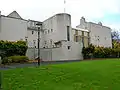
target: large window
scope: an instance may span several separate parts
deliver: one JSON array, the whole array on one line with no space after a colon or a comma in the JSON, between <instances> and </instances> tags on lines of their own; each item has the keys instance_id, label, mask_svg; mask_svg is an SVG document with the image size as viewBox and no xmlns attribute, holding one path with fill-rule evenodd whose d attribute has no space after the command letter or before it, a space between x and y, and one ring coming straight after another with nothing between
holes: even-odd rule
<instances>
[{"instance_id":1,"label":"large window","mask_svg":"<svg viewBox=\"0 0 120 90\"><path fill-rule=\"evenodd\" d=\"M67 40L70 41L70 26L67 26Z\"/></svg>"}]
</instances>

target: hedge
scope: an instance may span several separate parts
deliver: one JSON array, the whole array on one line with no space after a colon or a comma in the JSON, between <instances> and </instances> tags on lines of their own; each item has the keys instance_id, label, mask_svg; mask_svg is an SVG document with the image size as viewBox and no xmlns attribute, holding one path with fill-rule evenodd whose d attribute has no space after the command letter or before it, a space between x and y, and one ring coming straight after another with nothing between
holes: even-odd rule
<instances>
[{"instance_id":1,"label":"hedge","mask_svg":"<svg viewBox=\"0 0 120 90\"><path fill-rule=\"evenodd\" d=\"M120 48L118 44L118 47L114 48L101 47L97 46L99 47L96 46L90 45L89 46L85 48L84 46L82 52L84 59L97 58L116 58L120 57Z\"/></svg>"},{"instance_id":2,"label":"hedge","mask_svg":"<svg viewBox=\"0 0 120 90\"><path fill-rule=\"evenodd\" d=\"M28 48L25 41L18 41L14 42L6 41L1 40L0 43L0 55L2 58L16 55L25 56L27 49Z\"/></svg>"},{"instance_id":3,"label":"hedge","mask_svg":"<svg viewBox=\"0 0 120 90\"><path fill-rule=\"evenodd\" d=\"M3 58L2 63L2 64L6 64L9 63L7 64L14 63L21 63L28 62L29 58L26 56L9 56L11 57L7 57Z\"/></svg>"}]
</instances>

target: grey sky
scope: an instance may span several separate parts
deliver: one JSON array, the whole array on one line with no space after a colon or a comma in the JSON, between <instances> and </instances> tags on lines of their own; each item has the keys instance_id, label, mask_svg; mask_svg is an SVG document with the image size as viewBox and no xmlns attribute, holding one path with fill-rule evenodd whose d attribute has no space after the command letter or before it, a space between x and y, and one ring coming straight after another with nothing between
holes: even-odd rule
<instances>
[{"instance_id":1,"label":"grey sky","mask_svg":"<svg viewBox=\"0 0 120 90\"><path fill-rule=\"evenodd\" d=\"M80 23L80 19L82 15L83 16L89 21L97 22L102 21L103 24L112 27L110 28L114 28L119 29L120 27L120 19L118 16L117 18L117 22L115 17L120 15L120 1L118 0L66 0L66 6L65 4L66 9L66 13L67 13L71 14L72 18L72 26L74 27ZM42 21L46 19L51 16L52 16L57 13L61 13L64 12L64 0L0 0L0 9L3 15L8 15L10 13L14 10L15 10L20 14L22 18L26 19L30 19Z\"/></svg>"}]
</instances>

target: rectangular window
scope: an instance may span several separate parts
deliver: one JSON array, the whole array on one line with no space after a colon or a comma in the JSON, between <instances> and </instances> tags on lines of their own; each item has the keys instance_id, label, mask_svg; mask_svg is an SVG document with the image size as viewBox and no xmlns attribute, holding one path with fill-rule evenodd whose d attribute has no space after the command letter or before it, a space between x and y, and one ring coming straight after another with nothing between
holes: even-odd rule
<instances>
[{"instance_id":1,"label":"rectangular window","mask_svg":"<svg viewBox=\"0 0 120 90\"><path fill-rule=\"evenodd\" d=\"M50 31L48 29L48 35Z\"/></svg>"},{"instance_id":2,"label":"rectangular window","mask_svg":"<svg viewBox=\"0 0 120 90\"><path fill-rule=\"evenodd\" d=\"M87 32L87 36L89 37L89 32Z\"/></svg>"},{"instance_id":3,"label":"rectangular window","mask_svg":"<svg viewBox=\"0 0 120 90\"><path fill-rule=\"evenodd\" d=\"M68 46L68 51L70 48L70 46Z\"/></svg>"},{"instance_id":4,"label":"rectangular window","mask_svg":"<svg viewBox=\"0 0 120 90\"><path fill-rule=\"evenodd\" d=\"M76 42L78 42L78 36L76 36Z\"/></svg>"},{"instance_id":5,"label":"rectangular window","mask_svg":"<svg viewBox=\"0 0 120 90\"><path fill-rule=\"evenodd\" d=\"M67 40L70 41L70 26L67 26Z\"/></svg>"},{"instance_id":6,"label":"rectangular window","mask_svg":"<svg viewBox=\"0 0 120 90\"><path fill-rule=\"evenodd\" d=\"M82 36L84 36L84 31L82 31Z\"/></svg>"},{"instance_id":7,"label":"rectangular window","mask_svg":"<svg viewBox=\"0 0 120 90\"><path fill-rule=\"evenodd\" d=\"M53 29L51 29L51 32L53 32Z\"/></svg>"},{"instance_id":8,"label":"rectangular window","mask_svg":"<svg viewBox=\"0 0 120 90\"><path fill-rule=\"evenodd\" d=\"M32 31L32 34L34 34L34 31Z\"/></svg>"}]
</instances>

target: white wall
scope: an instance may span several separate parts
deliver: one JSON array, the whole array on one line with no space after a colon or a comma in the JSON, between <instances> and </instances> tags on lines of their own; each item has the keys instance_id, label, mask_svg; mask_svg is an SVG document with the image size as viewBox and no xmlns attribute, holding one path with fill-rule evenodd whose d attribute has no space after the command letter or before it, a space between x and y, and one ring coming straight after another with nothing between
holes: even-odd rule
<instances>
[{"instance_id":1,"label":"white wall","mask_svg":"<svg viewBox=\"0 0 120 90\"><path fill-rule=\"evenodd\" d=\"M54 48L50 49L49 47L49 49L45 48L46 49L41 48L40 51L40 56L41 56L43 61L55 61L70 60L82 60L83 58L81 51L82 53L82 46L83 48L82 43L77 43L79 42L74 43L76 42L71 42L71 46L69 50L68 51L67 42L63 42L62 45L63 43L63 47L58 48ZM28 59L34 60L34 56L35 57L39 56L37 54L38 50L33 48L29 48L27 51L26 55L30 58Z\"/></svg>"},{"instance_id":2,"label":"white wall","mask_svg":"<svg viewBox=\"0 0 120 90\"><path fill-rule=\"evenodd\" d=\"M52 39L53 42L52 43L63 40L67 40L67 26L70 26L70 34L71 32L71 16L69 14L61 13L62 14L57 14L44 21L43 22L43 28L44 32L43 39L44 39L43 44L44 44L44 41L47 41L48 48L50 45L50 40ZM53 31L51 31L52 28ZM48 32L49 29L49 34ZM44 46L46 45L42 45Z\"/></svg>"},{"instance_id":3,"label":"white wall","mask_svg":"<svg viewBox=\"0 0 120 90\"><path fill-rule=\"evenodd\" d=\"M16 41L21 39L25 40L25 36L27 35L27 21L18 19L10 18L2 16L1 17L1 25L0 40L1 40Z\"/></svg>"},{"instance_id":4,"label":"white wall","mask_svg":"<svg viewBox=\"0 0 120 90\"><path fill-rule=\"evenodd\" d=\"M94 43L92 44L99 46L97 45L107 47L112 47L112 43L111 34L111 29L108 28L103 26L91 24L91 28L88 29L92 31L90 33L91 39L91 43ZM99 40L98 41L98 39L99 39Z\"/></svg>"},{"instance_id":5,"label":"white wall","mask_svg":"<svg viewBox=\"0 0 120 90\"><path fill-rule=\"evenodd\" d=\"M27 35L28 39L27 37L28 47L35 47L35 45L37 49L38 45L38 31L37 30L33 30L28 29L27 31ZM40 42L40 46L42 49L42 43L43 37L42 39L43 32L40 32L40 39L41 37ZM35 40L35 44L34 46L34 42ZM33 32L33 33L32 35L32 30Z\"/></svg>"}]
</instances>

